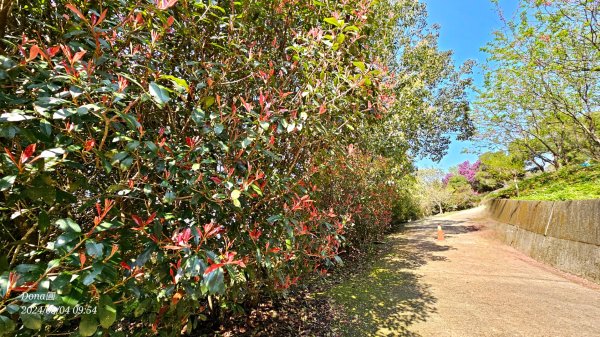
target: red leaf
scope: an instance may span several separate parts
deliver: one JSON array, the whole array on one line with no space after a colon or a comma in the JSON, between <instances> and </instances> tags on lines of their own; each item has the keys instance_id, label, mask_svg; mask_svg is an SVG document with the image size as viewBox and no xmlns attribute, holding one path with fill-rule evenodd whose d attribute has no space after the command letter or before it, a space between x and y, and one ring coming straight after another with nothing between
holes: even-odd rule
<instances>
[{"instance_id":1,"label":"red leaf","mask_svg":"<svg viewBox=\"0 0 600 337\"><path fill-rule=\"evenodd\" d=\"M5 152L7 153L11 160L15 165L19 166L19 165L15 158L8 148L4 147Z\"/></svg>"},{"instance_id":2,"label":"red leaf","mask_svg":"<svg viewBox=\"0 0 600 337\"><path fill-rule=\"evenodd\" d=\"M156 0L156 2L157 8L163 10L168 8L171 7L176 4L178 0Z\"/></svg>"},{"instance_id":3,"label":"red leaf","mask_svg":"<svg viewBox=\"0 0 600 337\"><path fill-rule=\"evenodd\" d=\"M252 106L241 97L240 96L240 100L241 100L243 105L246 110L250 113L252 112Z\"/></svg>"},{"instance_id":4,"label":"red leaf","mask_svg":"<svg viewBox=\"0 0 600 337\"><path fill-rule=\"evenodd\" d=\"M140 229L144 227L145 225L144 221L138 216L136 215L132 215L132 218L135 222L140 228Z\"/></svg>"},{"instance_id":5,"label":"red leaf","mask_svg":"<svg viewBox=\"0 0 600 337\"><path fill-rule=\"evenodd\" d=\"M120 261L120 264L123 268L127 270L131 270L131 268L126 262L122 261L121 263Z\"/></svg>"},{"instance_id":6,"label":"red leaf","mask_svg":"<svg viewBox=\"0 0 600 337\"><path fill-rule=\"evenodd\" d=\"M325 104L322 104L319 108L319 114L323 114L326 110Z\"/></svg>"},{"instance_id":7,"label":"red leaf","mask_svg":"<svg viewBox=\"0 0 600 337\"><path fill-rule=\"evenodd\" d=\"M73 58L71 62L73 64L80 60L85 54L86 52L86 50L84 50L77 52L73 57Z\"/></svg>"},{"instance_id":8,"label":"red leaf","mask_svg":"<svg viewBox=\"0 0 600 337\"><path fill-rule=\"evenodd\" d=\"M251 231L250 230L249 234L252 240L254 241L258 240L262 233L263 232L258 229L255 229Z\"/></svg>"},{"instance_id":9,"label":"red leaf","mask_svg":"<svg viewBox=\"0 0 600 337\"><path fill-rule=\"evenodd\" d=\"M71 64L72 62L72 55L70 47L66 45L60 45L60 47L65 55L69 61Z\"/></svg>"},{"instance_id":10,"label":"red leaf","mask_svg":"<svg viewBox=\"0 0 600 337\"><path fill-rule=\"evenodd\" d=\"M95 139L91 138L92 139L88 139L85 143L84 148L85 151L89 151L94 148L95 144Z\"/></svg>"},{"instance_id":11,"label":"red leaf","mask_svg":"<svg viewBox=\"0 0 600 337\"><path fill-rule=\"evenodd\" d=\"M171 302L172 305L176 305L180 300L183 296L183 291L181 290L177 292L173 295Z\"/></svg>"},{"instance_id":12,"label":"red leaf","mask_svg":"<svg viewBox=\"0 0 600 337\"><path fill-rule=\"evenodd\" d=\"M33 154L35 152L36 144L30 144L30 145L26 147L26 148L21 154L20 161L21 163L25 163Z\"/></svg>"},{"instance_id":13,"label":"red leaf","mask_svg":"<svg viewBox=\"0 0 600 337\"><path fill-rule=\"evenodd\" d=\"M47 49L47 53L50 57L54 57L60 49L60 47L59 46L55 46Z\"/></svg>"},{"instance_id":14,"label":"red leaf","mask_svg":"<svg viewBox=\"0 0 600 337\"><path fill-rule=\"evenodd\" d=\"M81 268L83 268L86 261L86 257L84 251L80 251L79 256L79 257Z\"/></svg>"},{"instance_id":15,"label":"red leaf","mask_svg":"<svg viewBox=\"0 0 600 337\"><path fill-rule=\"evenodd\" d=\"M211 222L206 224L205 224L203 230L204 228L204 236L205 238L209 238L218 234L222 229L222 227L213 222Z\"/></svg>"},{"instance_id":16,"label":"red leaf","mask_svg":"<svg viewBox=\"0 0 600 337\"><path fill-rule=\"evenodd\" d=\"M172 16L170 16L167 21L167 27L170 27L174 22L174 17Z\"/></svg>"},{"instance_id":17,"label":"red leaf","mask_svg":"<svg viewBox=\"0 0 600 337\"><path fill-rule=\"evenodd\" d=\"M107 9L105 9L101 14L98 20L95 24L96 26L101 24L102 22L105 18L107 13Z\"/></svg>"},{"instance_id":18,"label":"red leaf","mask_svg":"<svg viewBox=\"0 0 600 337\"><path fill-rule=\"evenodd\" d=\"M109 256L111 257L118 251L119 247L117 244L113 244L111 250L111 252Z\"/></svg>"},{"instance_id":19,"label":"red leaf","mask_svg":"<svg viewBox=\"0 0 600 337\"><path fill-rule=\"evenodd\" d=\"M155 218L157 213L155 211L154 214L153 212L147 220L146 219L146 224L150 224Z\"/></svg>"},{"instance_id":20,"label":"red leaf","mask_svg":"<svg viewBox=\"0 0 600 337\"><path fill-rule=\"evenodd\" d=\"M66 7L72 11L82 20L87 22L87 20L83 14L73 5L72 4L68 4L64 6Z\"/></svg>"},{"instance_id":21,"label":"red leaf","mask_svg":"<svg viewBox=\"0 0 600 337\"><path fill-rule=\"evenodd\" d=\"M210 274L210 273L219 268L223 266L225 264L221 263L217 263L210 266L205 270L204 275Z\"/></svg>"},{"instance_id":22,"label":"red leaf","mask_svg":"<svg viewBox=\"0 0 600 337\"><path fill-rule=\"evenodd\" d=\"M27 60L28 61L30 61L36 58L38 55L40 51L39 47L36 45L34 45L30 48L29 57Z\"/></svg>"},{"instance_id":23,"label":"red leaf","mask_svg":"<svg viewBox=\"0 0 600 337\"><path fill-rule=\"evenodd\" d=\"M143 20L141 12L139 12L136 16L135 20L137 24L143 24L144 21Z\"/></svg>"}]
</instances>

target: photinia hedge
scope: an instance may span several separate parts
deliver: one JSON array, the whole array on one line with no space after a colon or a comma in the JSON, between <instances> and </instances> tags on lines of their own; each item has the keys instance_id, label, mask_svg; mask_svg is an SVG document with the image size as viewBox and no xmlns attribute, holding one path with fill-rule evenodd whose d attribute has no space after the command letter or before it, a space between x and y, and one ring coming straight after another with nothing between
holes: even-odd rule
<instances>
[{"instance_id":1,"label":"photinia hedge","mask_svg":"<svg viewBox=\"0 0 600 337\"><path fill-rule=\"evenodd\" d=\"M358 246L378 237L389 227L397 189L392 177L408 173L408 168L394 169L401 162L406 165L408 147L401 145L392 158L376 151L374 128L399 114L397 94L413 85L390 64L396 63L398 21L403 14L407 26L417 26L421 8L416 1L398 2L360 0L340 1L207 1L191 0L109 1L26 1L13 11L13 26L3 40L4 55L0 56L0 175L0 335L38 336L73 332L82 335L180 335L213 323L226 313L240 313L261 295L285 291L307 273L323 272L340 262L339 254L351 243ZM57 294L42 301L31 294ZM424 83L413 70L416 85Z\"/></svg>"}]
</instances>

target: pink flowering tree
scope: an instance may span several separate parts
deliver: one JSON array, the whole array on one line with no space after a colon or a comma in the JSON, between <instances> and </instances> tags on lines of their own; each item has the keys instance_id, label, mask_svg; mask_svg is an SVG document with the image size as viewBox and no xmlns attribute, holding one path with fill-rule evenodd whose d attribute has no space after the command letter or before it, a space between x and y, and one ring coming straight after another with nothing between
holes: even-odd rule
<instances>
[{"instance_id":1,"label":"pink flowering tree","mask_svg":"<svg viewBox=\"0 0 600 337\"><path fill-rule=\"evenodd\" d=\"M472 164L468 161L468 160L458 165L458 173L466 178L470 182L468 183L472 183L474 182L476 173L479 171L480 165L481 164L479 160L478 160Z\"/></svg>"}]
</instances>

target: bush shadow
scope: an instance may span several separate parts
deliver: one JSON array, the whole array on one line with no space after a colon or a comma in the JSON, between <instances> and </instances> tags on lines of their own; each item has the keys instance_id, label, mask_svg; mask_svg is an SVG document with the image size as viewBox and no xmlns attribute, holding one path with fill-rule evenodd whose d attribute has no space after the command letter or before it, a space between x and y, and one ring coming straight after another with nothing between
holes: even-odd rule
<instances>
[{"instance_id":1,"label":"bush shadow","mask_svg":"<svg viewBox=\"0 0 600 337\"><path fill-rule=\"evenodd\" d=\"M410 336L415 337L420 335L410 331L410 326L418 322L426 321L432 313L436 312L436 299L430 290L430 286L424 283L416 272L418 268L432 261L446 261L447 257L435 254L454 249L454 248L431 239L437 236L437 224L442 225L446 234L457 235L477 230L476 226L462 226L462 221L429 219L405 224L396 228L386 241L384 249L365 269L332 288L330 294L336 304L341 307L342 316L338 321L339 333L344 336Z\"/></svg>"}]
</instances>

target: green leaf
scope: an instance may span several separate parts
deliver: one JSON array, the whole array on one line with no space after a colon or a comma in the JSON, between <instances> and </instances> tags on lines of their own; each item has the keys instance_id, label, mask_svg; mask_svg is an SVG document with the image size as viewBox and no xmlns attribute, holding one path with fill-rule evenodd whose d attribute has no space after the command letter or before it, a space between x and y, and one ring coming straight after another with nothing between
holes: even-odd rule
<instances>
[{"instance_id":1,"label":"green leaf","mask_svg":"<svg viewBox=\"0 0 600 337\"><path fill-rule=\"evenodd\" d=\"M65 153L64 149L60 148L52 148L54 149L44 150L40 155L40 157L43 158L51 158L59 156L61 156Z\"/></svg>"},{"instance_id":2,"label":"green leaf","mask_svg":"<svg viewBox=\"0 0 600 337\"><path fill-rule=\"evenodd\" d=\"M231 192L231 195L230 195L233 200L234 198L234 200L239 198L241 194L241 192L239 190L235 189Z\"/></svg>"},{"instance_id":3,"label":"green leaf","mask_svg":"<svg viewBox=\"0 0 600 337\"><path fill-rule=\"evenodd\" d=\"M357 61L353 61L355 62L352 62L354 66L358 68L362 71L366 71L366 66L364 62Z\"/></svg>"},{"instance_id":4,"label":"green leaf","mask_svg":"<svg viewBox=\"0 0 600 337\"><path fill-rule=\"evenodd\" d=\"M192 112L191 117L194 122L198 125L203 125L204 123L205 114L203 110L199 107L196 107Z\"/></svg>"},{"instance_id":5,"label":"green leaf","mask_svg":"<svg viewBox=\"0 0 600 337\"><path fill-rule=\"evenodd\" d=\"M272 224L277 221L282 219L282 216L280 215L274 215L270 217L266 220L271 224Z\"/></svg>"},{"instance_id":6,"label":"green leaf","mask_svg":"<svg viewBox=\"0 0 600 337\"><path fill-rule=\"evenodd\" d=\"M61 120L65 119L69 117L75 113L75 110L74 110L70 108L61 108L63 109L56 110L53 115L52 118L53 119L61 119Z\"/></svg>"},{"instance_id":7,"label":"green leaf","mask_svg":"<svg viewBox=\"0 0 600 337\"><path fill-rule=\"evenodd\" d=\"M222 133L224 129L224 128L223 124L216 124L214 127L215 134L218 135Z\"/></svg>"},{"instance_id":8,"label":"green leaf","mask_svg":"<svg viewBox=\"0 0 600 337\"><path fill-rule=\"evenodd\" d=\"M344 21L337 20L337 19L333 17L329 17L324 19L325 22L335 26L337 27L341 27L344 23Z\"/></svg>"},{"instance_id":9,"label":"green leaf","mask_svg":"<svg viewBox=\"0 0 600 337\"><path fill-rule=\"evenodd\" d=\"M9 189L14 183L16 179L16 175L8 175L10 176L6 176L1 179L0 180L0 191L3 191Z\"/></svg>"},{"instance_id":10,"label":"green leaf","mask_svg":"<svg viewBox=\"0 0 600 337\"><path fill-rule=\"evenodd\" d=\"M94 282L96 277L103 271L104 267L104 265L97 263L95 263L92 269L88 275L83 279L82 283L87 286L93 283Z\"/></svg>"},{"instance_id":11,"label":"green leaf","mask_svg":"<svg viewBox=\"0 0 600 337\"><path fill-rule=\"evenodd\" d=\"M361 30L356 26L352 25L351 25L352 26L348 26L344 28L344 31L348 31L357 32Z\"/></svg>"},{"instance_id":12,"label":"green leaf","mask_svg":"<svg viewBox=\"0 0 600 337\"><path fill-rule=\"evenodd\" d=\"M259 196L263 196L263 193L259 186L258 186L255 184L251 184L250 186Z\"/></svg>"},{"instance_id":13,"label":"green leaf","mask_svg":"<svg viewBox=\"0 0 600 337\"><path fill-rule=\"evenodd\" d=\"M170 204L174 202L176 198L176 194L171 190L168 190L165 194L162 201L166 204Z\"/></svg>"},{"instance_id":14,"label":"green leaf","mask_svg":"<svg viewBox=\"0 0 600 337\"><path fill-rule=\"evenodd\" d=\"M7 113L3 113L0 117L0 122L19 122L25 120L32 119L36 118L25 114L21 112L23 111L17 110L18 111L13 110L13 112Z\"/></svg>"},{"instance_id":15,"label":"green leaf","mask_svg":"<svg viewBox=\"0 0 600 337\"><path fill-rule=\"evenodd\" d=\"M242 148L246 148L253 142L253 138L252 137L248 137L244 139L241 143Z\"/></svg>"},{"instance_id":16,"label":"green leaf","mask_svg":"<svg viewBox=\"0 0 600 337\"><path fill-rule=\"evenodd\" d=\"M174 90L183 91L189 91L189 86L186 80L170 75L163 75L159 78L169 80L176 86ZM184 89L182 90L179 89Z\"/></svg>"},{"instance_id":17,"label":"green leaf","mask_svg":"<svg viewBox=\"0 0 600 337\"><path fill-rule=\"evenodd\" d=\"M103 255L103 248L104 248L102 243L96 243L91 240L89 240L85 242L86 249L86 253L91 256L95 258L101 258Z\"/></svg>"},{"instance_id":18,"label":"green leaf","mask_svg":"<svg viewBox=\"0 0 600 337\"><path fill-rule=\"evenodd\" d=\"M70 233L65 233L57 237L56 241L54 243L54 249L58 249L66 247L65 251L66 250L70 247L75 245L70 245L70 242L71 243L79 237L79 235L73 232L68 232Z\"/></svg>"},{"instance_id":19,"label":"green leaf","mask_svg":"<svg viewBox=\"0 0 600 337\"><path fill-rule=\"evenodd\" d=\"M107 221L103 222L96 227L96 232L101 232L112 228L113 227L118 226L119 224L115 222L105 222Z\"/></svg>"},{"instance_id":20,"label":"green leaf","mask_svg":"<svg viewBox=\"0 0 600 337\"><path fill-rule=\"evenodd\" d=\"M38 217L38 222L37 224L38 228L42 233L46 231L50 224L50 221L47 213L46 212L42 210L39 214Z\"/></svg>"},{"instance_id":21,"label":"green leaf","mask_svg":"<svg viewBox=\"0 0 600 337\"><path fill-rule=\"evenodd\" d=\"M212 106L215 102L215 98L211 96L206 96L208 97L203 98L204 108L206 109Z\"/></svg>"},{"instance_id":22,"label":"green leaf","mask_svg":"<svg viewBox=\"0 0 600 337\"><path fill-rule=\"evenodd\" d=\"M136 318L142 315L146 310L151 303L149 298L143 301L138 304L134 311L134 317L136 317Z\"/></svg>"},{"instance_id":23,"label":"green leaf","mask_svg":"<svg viewBox=\"0 0 600 337\"><path fill-rule=\"evenodd\" d=\"M41 329L42 323L42 319L40 315L38 314L21 314L21 316L20 317L25 327L32 330L37 330Z\"/></svg>"},{"instance_id":24,"label":"green leaf","mask_svg":"<svg viewBox=\"0 0 600 337\"><path fill-rule=\"evenodd\" d=\"M9 270L9 266L8 259L7 255L3 254L1 254L0 257L0 274L4 273L4 272Z\"/></svg>"},{"instance_id":25,"label":"green leaf","mask_svg":"<svg viewBox=\"0 0 600 337\"><path fill-rule=\"evenodd\" d=\"M155 82L151 82L149 86L149 90L150 94L156 103L162 106L167 103L170 99L168 91L164 87L160 85Z\"/></svg>"},{"instance_id":26,"label":"green leaf","mask_svg":"<svg viewBox=\"0 0 600 337\"><path fill-rule=\"evenodd\" d=\"M110 296L106 295L101 295L98 308L98 316L100 324L103 328L109 328L115 322L116 318L117 310L115 305Z\"/></svg>"},{"instance_id":27,"label":"green leaf","mask_svg":"<svg viewBox=\"0 0 600 337\"><path fill-rule=\"evenodd\" d=\"M221 267L216 269L205 276L205 280L209 293L213 294L217 294L222 293L225 291L224 279L224 275Z\"/></svg>"},{"instance_id":28,"label":"green leaf","mask_svg":"<svg viewBox=\"0 0 600 337\"><path fill-rule=\"evenodd\" d=\"M84 315L81 319L79 326L79 334L84 337L88 336L92 336L96 331L98 326L98 322L95 316L89 315Z\"/></svg>"},{"instance_id":29,"label":"green leaf","mask_svg":"<svg viewBox=\"0 0 600 337\"><path fill-rule=\"evenodd\" d=\"M0 336L8 335L9 334L14 331L16 326L14 322L9 318L4 316L0 316Z\"/></svg>"},{"instance_id":30,"label":"green leaf","mask_svg":"<svg viewBox=\"0 0 600 337\"><path fill-rule=\"evenodd\" d=\"M69 218L65 218L67 219L61 219L57 221L56 220L56 225L64 232L72 232L81 233L81 229L80 226L71 219Z\"/></svg>"}]
</instances>

